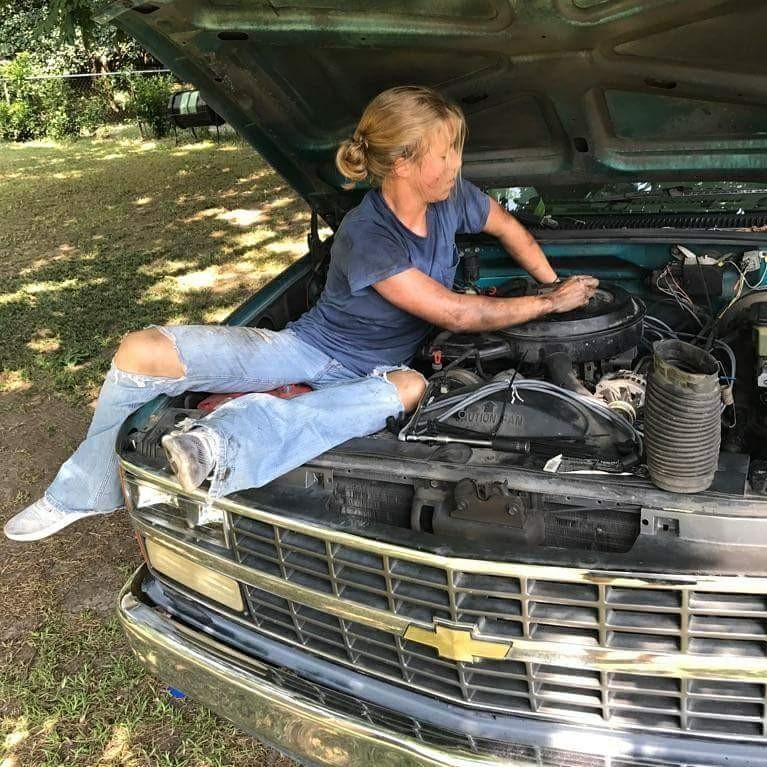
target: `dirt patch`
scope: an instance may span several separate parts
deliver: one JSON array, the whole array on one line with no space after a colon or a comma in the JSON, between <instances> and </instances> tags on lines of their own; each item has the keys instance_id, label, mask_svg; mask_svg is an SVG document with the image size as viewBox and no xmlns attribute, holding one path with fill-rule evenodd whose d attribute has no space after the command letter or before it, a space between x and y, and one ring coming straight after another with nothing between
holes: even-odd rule
<instances>
[{"instance_id":1,"label":"dirt patch","mask_svg":"<svg viewBox=\"0 0 767 767\"><path fill-rule=\"evenodd\" d=\"M117 511L115 514L83 520L48 539L33 543L15 543L0 535L0 605L0 642L23 642L43 621L47 612L53 609L73 613L88 609L104 615L113 613L116 596L129 568L139 564L140 559L126 515ZM85 434L91 415L90 408L76 409L59 397L29 391L0 394L0 434L5 435L0 450L0 519L3 523L18 510L40 497L60 466Z\"/></svg>"}]
</instances>

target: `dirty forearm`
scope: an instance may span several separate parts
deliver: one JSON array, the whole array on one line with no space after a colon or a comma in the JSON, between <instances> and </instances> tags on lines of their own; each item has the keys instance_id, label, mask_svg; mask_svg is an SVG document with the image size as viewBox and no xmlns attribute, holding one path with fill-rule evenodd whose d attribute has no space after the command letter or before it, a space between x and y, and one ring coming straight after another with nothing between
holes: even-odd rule
<instances>
[{"instance_id":1,"label":"dirty forearm","mask_svg":"<svg viewBox=\"0 0 767 767\"><path fill-rule=\"evenodd\" d=\"M490 207L487 220L483 231L498 238L503 247L521 267L540 283L556 282L557 276L536 240L525 228L494 199L490 197Z\"/></svg>"},{"instance_id":2,"label":"dirty forearm","mask_svg":"<svg viewBox=\"0 0 767 767\"><path fill-rule=\"evenodd\" d=\"M460 332L473 332L497 330L512 325L520 324L540 317L552 311L553 307L551 299L545 295L508 298L495 298L471 295L456 295L456 302L449 329Z\"/></svg>"},{"instance_id":3,"label":"dirty forearm","mask_svg":"<svg viewBox=\"0 0 767 767\"><path fill-rule=\"evenodd\" d=\"M513 216L506 214L503 230L499 235L499 239L504 248L509 252L518 264L540 283L554 282L557 278L556 274L536 240Z\"/></svg>"}]
</instances>

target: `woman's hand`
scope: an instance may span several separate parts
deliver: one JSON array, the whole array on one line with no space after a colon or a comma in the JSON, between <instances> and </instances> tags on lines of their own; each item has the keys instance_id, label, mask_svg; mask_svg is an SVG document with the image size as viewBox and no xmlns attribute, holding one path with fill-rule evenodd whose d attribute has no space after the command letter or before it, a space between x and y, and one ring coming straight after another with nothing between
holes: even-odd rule
<instances>
[{"instance_id":1,"label":"woman's hand","mask_svg":"<svg viewBox=\"0 0 767 767\"><path fill-rule=\"evenodd\" d=\"M570 277L546 294L546 298L550 301L550 311L554 313L563 313L585 305L594 294L599 284L596 278L584 275L579 275Z\"/></svg>"}]
</instances>

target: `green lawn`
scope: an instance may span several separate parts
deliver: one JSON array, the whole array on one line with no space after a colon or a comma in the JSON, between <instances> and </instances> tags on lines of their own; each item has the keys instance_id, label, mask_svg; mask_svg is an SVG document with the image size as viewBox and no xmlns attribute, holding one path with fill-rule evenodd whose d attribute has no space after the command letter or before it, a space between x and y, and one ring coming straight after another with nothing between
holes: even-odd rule
<instances>
[{"instance_id":1,"label":"green lawn","mask_svg":"<svg viewBox=\"0 0 767 767\"><path fill-rule=\"evenodd\" d=\"M42 627L32 633L26 647L33 660L28 666L22 657L0 677L0 763L5 767L59 767L63 765L94 765L114 767L248 766L289 765L287 761L189 700L176 700L155 680L145 675L125 644L118 622L85 610L74 617L51 612Z\"/></svg>"},{"instance_id":2,"label":"green lawn","mask_svg":"<svg viewBox=\"0 0 767 767\"><path fill-rule=\"evenodd\" d=\"M48 143L0 144L0 524L40 494L87 429L92 401L122 334L150 323L211 323L219 320L305 250L308 209L251 149L234 141L188 143L142 142L132 127L118 127L105 137L59 145ZM115 619L113 607L120 586L140 560L126 517L118 514L76 524L53 538L34 544L14 544L0 536L0 767L125 766L251 767L289 763L190 701L172 699L161 683L145 674L130 652Z\"/></svg>"},{"instance_id":3,"label":"green lawn","mask_svg":"<svg viewBox=\"0 0 767 767\"><path fill-rule=\"evenodd\" d=\"M70 145L35 142L0 146L0 327L4 333L0 351L0 392L33 383L79 398L91 396L98 386L122 334L150 323L209 323L218 321L305 250L309 210L253 150L233 141L184 143L176 147L172 140L142 142L134 128L121 128L103 140L82 140Z\"/></svg>"}]
</instances>

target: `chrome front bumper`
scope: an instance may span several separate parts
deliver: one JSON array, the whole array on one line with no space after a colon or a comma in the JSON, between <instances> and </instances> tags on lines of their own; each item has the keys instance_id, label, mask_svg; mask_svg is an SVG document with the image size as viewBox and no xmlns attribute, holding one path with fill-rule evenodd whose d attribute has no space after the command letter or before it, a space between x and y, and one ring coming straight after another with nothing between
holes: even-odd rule
<instances>
[{"instance_id":1,"label":"chrome front bumper","mask_svg":"<svg viewBox=\"0 0 767 767\"><path fill-rule=\"evenodd\" d=\"M227 719L246 732L309 767L327 766L430 767L534 767L534 761L481 757L456 750L442 750L314 705L247 672L253 661L201 633L187 628L139 601L133 594L130 582L121 592L118 609L119 616L132 648L143 665L152 673Z\"/></svg>"},{"instance_id":2,"label":"chrome front bumper","mask_svg":"<svg viewBox=\"0 0 767 767\"><path fill-rule=\"evenodd\" d=\"M151 673L227 719L246 732L309 767L512 767L561 767L574 764L604 767L664 767L697 766L767 767L767 755L762 747L700 739L605 731L558 724L516 720L520 727L498 720L504 742L500 748L484 746L479 752L460 745L429 742L386 726L392 715L412 716L404 699L412 694L404 691L384 692L382 683L335 666L336 672L344 674L343 689L365 708L375 704L390 711L382 725L335 709L331 700L318 704L290 688L272 683L274 668L301 675L300 664L291 672L293 660L270 651L262 661L204 633L208 625L203 604L198 612L199 628L194 628L151 606L153 596L139 597L147 570L142 566L122 590L117 611L134 653ZM491 732L469 725L468 730L489 745ZM317 685L339 684L326 669ZM297 650L283 648L294 656Z\"/></svg>"}]
</instances>

